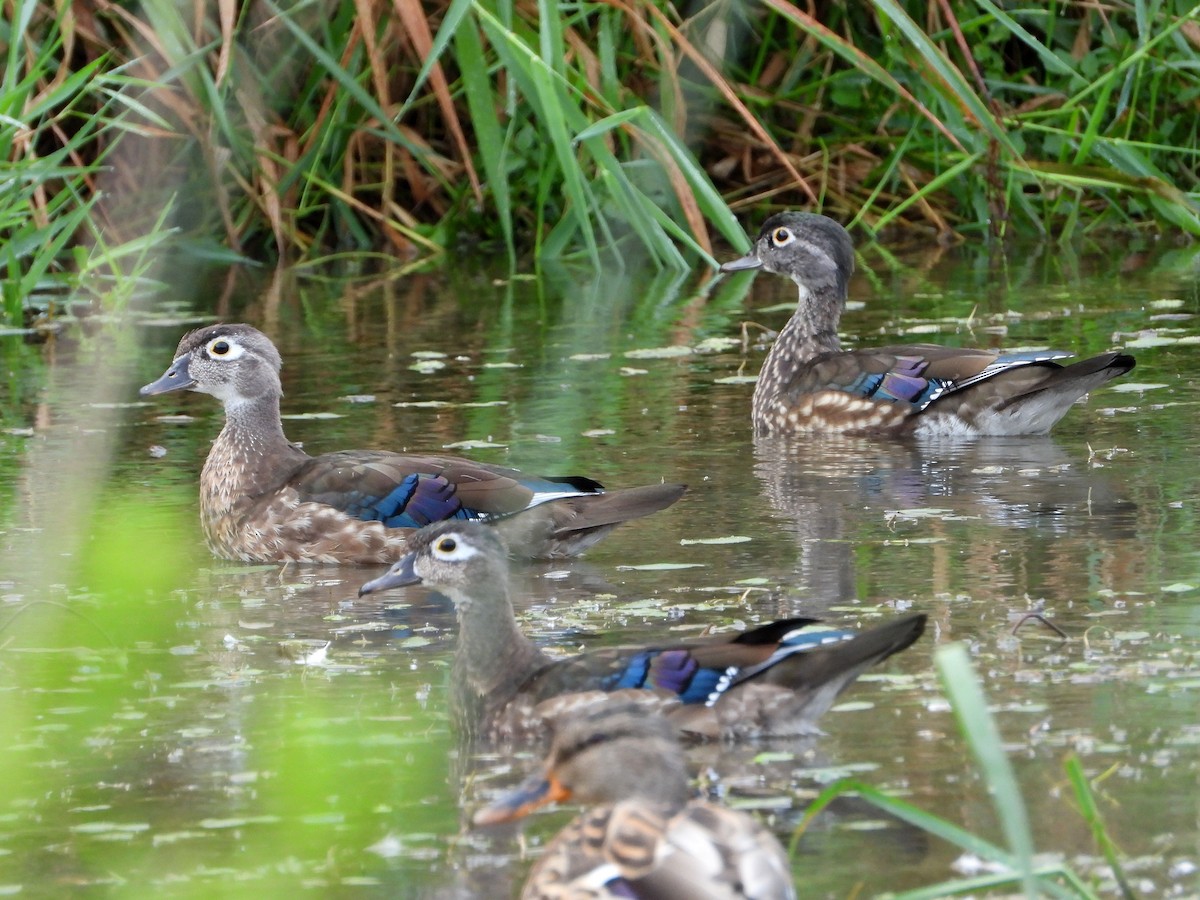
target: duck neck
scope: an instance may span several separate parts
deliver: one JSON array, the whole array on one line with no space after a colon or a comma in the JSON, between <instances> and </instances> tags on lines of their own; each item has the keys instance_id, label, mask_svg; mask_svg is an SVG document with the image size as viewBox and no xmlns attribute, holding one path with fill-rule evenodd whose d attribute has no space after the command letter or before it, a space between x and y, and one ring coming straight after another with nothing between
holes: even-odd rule
<instances>
[{"instance_id":1,"label":"duck neck","mask_svg":"<svg viewBox=\"0 0 1200 900\"><path fill-rule=\"evenodd\" d=\"M830 288L812 291L801 285L797 309L779 334L765 361L756 386L754 402L756 408L765 404L787 385L796 372L822 354L839 352L841 348L837 328L844 299Z\"/></svg>"},{"instance_id":2,"label":"duck neck","mask_svg":"<svg viewBox=\"0 0 1200 900\"><path fill-rule=\"evenodd\" d=\"M651 803L663 810L669 812L680 809L685 806L690 798L690 787L685 773L681 764L672 764L667 756L658 757L648 753L636 757L637 765L629 768L636 771L640 769L635 786L631 785L622 792L631 797L637 797L645 802Z\"/></svg>"},{"instance_id":3,"label":"duck neck","mask_svg":"<svg viewBox=\"0 0 1200 900\"><path fill-rule=\"evenodd\" d=\"M509 702L529 676L547 663L546 658L519 628L509 596L507 578L497 573L489 582L489 587L498 595L484 599L451 594L455 604L460 628L455 659L455 676L461 686L470 696L496 707Z\"/></svg>"},{"instance_id":4,"label":"duck neck","mask_svg":"<svg viewBox=\"0 0 1200 900\"><path fill-rule=\"evenodd\" d=\"M630 734L621 737L621 723L615 718L605 723L605 729L592 735L596 752L590 754L586 748L577 750L578 758L574 762L569 758L564 761L566 768L578 768L587 777L571 779L577 783L575 791L576 799L583 803L614 803L633 799L656 806L668 815L686 805L692 795L680 748L676 743L661 736ZM615 735L616 739L605 746L604 739Z\"/></svg>"},{"instance_id":5,"label":"duck neck","mask_svg":"<svg viewBox=\"0 0 1200 900\"><path fill-rule=\"evenodd\" d=\"M205 521L212 521L228 514L240 500L257 497L277 487L307 455L289 443L283 431L280 415L280 392L269 391L255 398L241 398L225 401L226 421L206 460L201 478L202 489L201 508Z\"/></svg>"}]
</instances>

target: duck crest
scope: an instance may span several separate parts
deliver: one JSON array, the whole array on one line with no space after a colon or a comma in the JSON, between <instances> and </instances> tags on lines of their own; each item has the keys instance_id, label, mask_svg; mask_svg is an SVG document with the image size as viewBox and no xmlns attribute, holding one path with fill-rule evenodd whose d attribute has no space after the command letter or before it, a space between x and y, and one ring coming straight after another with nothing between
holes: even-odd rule
<instances>
[{"instance_id":1,"label":"duck crest","mask_svg":"<svg viewBox=\"0 0 1200 900\"><path fill-rule=\"evenodd\" d=\"M492 585L498 588L494 596L474 601L462 592L452 592L460 627L453 668L453 684L461 710L459 716L460 727L470 735L476 735L478 723L493 722L509 738L526 729L526 719L531 716L532 704L523 705L521 709L508 709L514 697L512 681L514 673L530 673L547 665L551 662L518 627L507 591L507 577Z\"/></svg>"}]
</instances>

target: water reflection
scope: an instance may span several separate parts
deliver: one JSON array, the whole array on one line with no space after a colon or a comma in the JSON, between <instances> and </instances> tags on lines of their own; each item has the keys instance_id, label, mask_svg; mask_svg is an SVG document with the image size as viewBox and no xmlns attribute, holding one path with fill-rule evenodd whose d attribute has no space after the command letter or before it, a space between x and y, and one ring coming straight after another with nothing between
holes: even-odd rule
<instances>
[{"instance_id":1,"label":"water reflection","mask_svg":"<svg viewBox=\"0 0 1200 900\"><path fill-rule=\"evenodd\" d=\"M502 280L467 270L343 287L280 272L250 289L240 275L213 287L204 303L160 309L136 333L63 339L29 365L30 348L0 337L10 380L0 383L7 432L0 435L4 620L0 696L8 795L0 807L0 884L43 893L100 885L135 893L351 891L373 896L505 896L522 880L529 857L572 813L541 815L524 830L484 834L465 825L476 804L527 772L533 756L463 752L446 715L455 626L450 604L419 589L359 600L357 587L383 570L227 566L207 558L195 516L195 479L221 414L197 397L164 407L113 407L134 395L99 377L107 361L132 389L158 372L189 318L248 319L269 332L283 352L287 412L338 415L289 421L288 432L315 453L351 446L436 450L465 439L499 445L458 452L535 471L585 471L617 486L667 477L693 486L677 507L614 534L581 562L518 568L514 592L523 629L548 651L564 653L808 614L859 625L910 607L932 615L928 636L848 691L819 741L693 748L692 772L715 797L757 808L785 841L807 802L828 780L851 773L994 839L995 821L931 671L932 647L948 638L966 640L980 668L1029 805L1036 843L1103 879L1091 833L1063 796L1062 757L1076 751L1097 783L1102 814L1147 897L1195 894L1200 613L1196 551L1200 475L1189 461L1200 436L1195 281L1147 266L1132 276L1098 255L1030 254L998 262L946 252L935 262L866 248L844 326L855 343L886 343L919 330L939 342L1070 346L1083 353L1140 340L1138 380L1165 387L1099 392L1051 437L951 445L832 441L761 442L750 435L747 385L718 382L759 367L763 350L739 344L741 319L781 325L794 298L794 286L759 278L751 294L625 281L612 285ZM949 878L957 850L854 806L820 816L799 848L795 874L812 896L868 895ZM1040 604L1070 639L1028 625L1012 635L1013 615ZM72 490L102 496L92 517L57 499ZM141 505L158 513L132 541L116 541ZM416 350L445 353L442 370L413 369ZM29 399L38 369L47 371L53 389ZM82 482L61 476L79 456L89 462ZM100 470L106 446L115 448L109 478ZM687 346L682 356L643 352Z\"/></svg>"},{"instance_id":2,"label":"water reflection","mask_svg":"<svg viewBox=\"0 0 1200 900\"><path fill-rule=\"evenodd\" d=\"M948 442L824 438L803 440L757 436L754 443L755 473L772 508L785 518L797 546L795 578L798 588L825 610L856 600L861 590L856 567L868 544L947 544L982 565L974 572L988 575L987 586L1026 592L1035 586L997 568L989 548L996 547L997 526L1020 537L999 539L1005 547L1013 540L1027 540L1058 555L1073 541L1089 537L1111 542L1134 540L1137 505L1104 468L1093 468L1087 456L1069 453L1049 436ZM1068 587L1037 578L1040 590Z\"/></svg>"}]
</instances>

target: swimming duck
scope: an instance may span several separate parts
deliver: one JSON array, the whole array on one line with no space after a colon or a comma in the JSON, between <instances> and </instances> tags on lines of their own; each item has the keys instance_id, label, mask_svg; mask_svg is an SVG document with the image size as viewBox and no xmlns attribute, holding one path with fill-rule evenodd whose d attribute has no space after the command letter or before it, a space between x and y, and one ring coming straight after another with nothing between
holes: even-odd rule
<instances>
[{"instance_id":1,"label":"swimming duck","mask_svg":"<svg viewBox=\"0 0 1200 900\"><path fill-rule=\"evenodd\" d=\"M409 538L409 552L383 576L362 585L360 595L420 582L452 599L460 629L453 668L454 705L462 731L494 741L507 741L543 733L546 719L605 700L608 693L627 694L664 713L679 731L698 738L743 738L820 733L815 723L848 685L869 667L912 644L923 633L925 615L906 615L864 632L818 628L815 619L796 618L777 621L737 634L706 641L602 649L566 659L551 660L518 628L509 591L509 565L504 546L493 531L476 523L447 521L424 528Z\"/></svg>"},{"instance_id":2,"label":"swimming duck","mask_svg":"<svg viewBox=\"0 0 1200 900\"><path fill-rule=\"evenodd\" d=\"M516 790L476 813L474 823L482 826L515 819L551 802L577 802L589 806L550 842L530 872L521 896L525 900L560 898L645 898L786 900L795 896L787 856L775 837L751 816L691 797L682 750L668 721L633 704L610 702L557 720L549 753L541 769Z\"/></svg>"},{"instance_id":3,"label":"swimming duck","mask_svg":"<svg viewBox=\"0 0 1200 900\"><path fill-rule=\"evenodd\" d=\"M379 450L350 450L310 456L285 438L280 413L282 357L266 334L246 324L218 324L197 329L183 336L170 366L160 378L139 389L142 397L186 389L212 395L223 403L226 421L205 462L200 479L201 521L210 547L217 556L235 561L391 564L402 554L412 530L443 519L484 520L498 528L513 554L548 558L577 555L619 523L661 510L678 500L685 486L665 483L609 492L589 477L537 477L504 467L443 455L411 455Z\"/></svg>"},{"instance_id":4,"label":"swimming duck","mask_svg":"<svg viewBox=\"0 0 1200 900\"><path fill-rule=\"evenodd\" d=\"M1134 356L1114 351L1064 366L1057 361L1073 354L1056 350L1011 353L920 344L842 350L837 331L854 265L853 243L843 226L826 216L801 212L783 212L766 219L749 255L721 265L723 273L760 268L790 277L799 288L799 305L773 345L759 375L753 398L752 417L757 432L765 434L906 434L959 436L1045 434L1080 397L1134 368Z\"/></svg>"}]
</instances>

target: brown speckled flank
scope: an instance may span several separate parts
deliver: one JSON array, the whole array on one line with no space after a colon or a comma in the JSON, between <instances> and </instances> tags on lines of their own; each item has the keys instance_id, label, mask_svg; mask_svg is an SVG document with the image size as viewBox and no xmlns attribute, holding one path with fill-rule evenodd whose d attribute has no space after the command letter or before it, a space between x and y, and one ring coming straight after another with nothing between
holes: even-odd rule
<instances>
[{"instance_id":1,"label":"brown speckled flank","mask_svg":"<svg viewBox=\"0 0 1200 900\"><path fill-rule=\"evenodd\" d=\"M770 217L764 224L750 255L722 265L723 272L760 268L789 276L799 289L798 307L776 340L762 368L753 397L752 416L756 431L767 434L908 434L970 436L1046 433L1082 396L1135 367L1133 356L1115 351L1065 366L1055 361L1072 355L1062 351L1004 354L988 350L951 348L921 344L842 350L837 332L854 266L853 246L845 228L825 216L787 211Z\"/></svg>"},{"instance_id":2,"label":"brown speckled flank","mask_svg":"<svg viewBox=\"0 0 1200 900\"><path fill-rule=\"evenodd\" d=\"M280 415L280 355L268 337L249 325L232 324L203 327L184 336L166 373L141 391L143 396L187 389L210 394L223 402L226 420L200 474L200 515L209 546L217 556L237 561L384 564L394 562L404 551L407 537L416 527L445 518L486 519L501 535L510 554L533 557L557 557L577 555L622 522L658 511L674 503L685 490L681 484L660 484L607 492L588 478L543 478L455 457L399 454L385 451L343 451L311 457L286 439Z\"/></svg>"},{"instance_id":3,"label":"brown speckled flank","mask_svg":"<svg viewBox=\"0 0 1200 900\"><path fill-rule=\"evenodd\" d=\"M571 801L590 805L550 842L531 871L521 895L524 900L574 900L648 896L709 900L743 898L758 900L790 900L795 896L788 857L775 837L750 815L691 797L683 752L666 721L633 705L610 701L556 721L553 744L539 771L517 789L476 814L477 825L508 821L554 801Z\"/></svg>"},{"instance_id":4,"label":"brown speckled flank","mask_svg":"<svg viewBox=\"0 0 1200 900\"><path fill-rule=\"evenodd\" d=\"M793 404L786 403L776 392L756 390L754 398L754 421L771 424L759 429L771 433L837 433L849 430L848 423L856 423L853 429L868 432L887 432L903 428L910 412L899 405L868 400L843 391L823 391L799 397Z\"/></svg>"}]
</instances>

